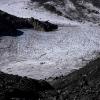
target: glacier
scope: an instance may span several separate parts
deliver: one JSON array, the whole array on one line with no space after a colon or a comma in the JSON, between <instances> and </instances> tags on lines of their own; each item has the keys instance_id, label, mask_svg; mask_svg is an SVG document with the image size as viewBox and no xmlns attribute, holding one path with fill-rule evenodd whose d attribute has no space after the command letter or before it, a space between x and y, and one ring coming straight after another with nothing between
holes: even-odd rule
<instances>
[{"instance_id":1,"label":"glacier","mask_svg":"<svg viewBox=\"0 0 100 100\"><path fill-rule=\"evenodd\" d=\"M19 17L29 18L32 17L36 18L40 20L47 21L58 24L59 26L58 30L50 32L46 32L36 31L32 29L22 29L21 31L25 32L22 36L16 37L12 37L8 36L0 37L0 70L7 73L17 75L30 77L36 79L43 79L51 77L55 77L68 74L69 73L80 68L90 61L91 59L95 59L98 55L100 51L100 26L94 25L91 23L80 23L76 21L72 21L62 16L59 16L50 12L45 10L44 8L38 7L38 5L36 2L31 4L29 0L2 0L0 3L0 9L9 13L10 14L15 15ZM31 9L29 5L30 3L33 8L32 7Z\"/></svg>"}]
</instances>

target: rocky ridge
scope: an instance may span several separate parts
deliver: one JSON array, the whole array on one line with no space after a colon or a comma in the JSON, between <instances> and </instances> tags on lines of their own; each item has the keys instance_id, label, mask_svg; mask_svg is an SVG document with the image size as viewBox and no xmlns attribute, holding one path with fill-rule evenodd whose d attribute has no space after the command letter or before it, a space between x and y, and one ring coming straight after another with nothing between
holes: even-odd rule
<instances>
[{"instance_id":1,"label":"rocky ridge","mask_svg":"<svg viewBox=\"0 0 100 100\"><path fill-rule=\"evenodd\" d=\"M20 18L13 15L11 15L7 13L0 10L0 36L7 35L14 35L12 36L20 35L23 33L19 31L16 29L28 28L32 28L36 30L43 31L50 31L54 30L58 28L58 26L49 22L43 22L33 18Z\"/></svg>"},{"instance_id":2,"label":"rocky ridge","mask_svg":"<svg viewBox=\"0 0 100 100\"><path fill-rule=\"evenodd\" d=\"M86 21L96 23L100 23L100 1L98 0L30 0L33 2L38 2L39 4L39 6L41 6L48 10L49 11L56 14L60 16L63 16L71 20L76 20L81 22L85 22Z\"/></svg>"}]
</instances>

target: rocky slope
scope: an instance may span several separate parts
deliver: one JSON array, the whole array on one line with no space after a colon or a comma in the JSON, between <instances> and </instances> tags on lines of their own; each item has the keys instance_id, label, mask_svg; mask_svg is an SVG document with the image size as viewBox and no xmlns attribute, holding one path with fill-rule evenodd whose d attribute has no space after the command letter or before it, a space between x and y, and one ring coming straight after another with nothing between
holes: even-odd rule
<instances>
[{"instance_id":1,"label":"rocky slope","mask_svg":"<svg viewBox=\"0 0 100 100\"><path fill-rule=\"evenodd\" d=\"M0 100L38 100L38 99L43 97L43 93L44 95L46 91L51 91L53 94L53 96L56 96L57 94L56 90L48 83L47 82L43 80L38 80L40 81L33 79L32 79L25 77L21 77L16 75L12 75L6 74L2 72L0 72Z\"/></svg>"},{"instance_id":2,"label":"rocky slope","mask_svg":"<svg viewBox=\"0 0 100 100\"><path fill-rule=\"evenodd\" d=\"M52 83L51 84L59 93L57 100L100 100L100 58L96 58L98 59L91 61L85 66L79 70L77 70L73 72L67 76L64 76L56 78L53 80L48 82ZM55 100L52 95L50 96L49 94L46 99L42 99L45 100ZM51 98L53 99L50 99Z\"/></svg>"},{"instance_id":3,"label":"rocky slope","mask_svg":"<svg viewBox=\"0 0 100 100\"><path fill-rule=\"evenodd\" d=\"M12 35L17 36L15 35L20 35L21 32L17 31L16 29L28 28L32 28L36 30L45 31L51 31L55 29L57 29L57 25L52 24L48 22L44 22L37 20L33 18L20 18L9 14L0 10L0 36L7 35Z\"/></svg>"},{"instance_id":4,"label":"rocky slope","mask_svg":"<svg viewBox=\"0 0 100 100\"><path fill-rule=\"evenodd\" d=\"M25 77L21 77L16 75L11 75L0 72L0 100L36 100L100 100L100 58L95 59L97 60L90 61L87 65L80 69L75 71L70 74L66 76L58 77L52 79L52 78L45 80L47 81L40 80L36 80Z\"/></svg>"},{"instance_id":5,"label":"rocky slope","mask_svg":"<svg viewBox=\"0 0 100 100\"><path fill-rule=\"evenodd\" d=\"M60 16L63 16L67 18L72 20L83 21L87 21L95 23L100 23L100 8L99 10L100 5L100 1L98 0L40 0L42 1L38 0L39 1L35 0L32 0L32 2L38 2L40 6L44 7L46 9L51 12L56 14Z\"/></svg>"},{"instance_id":6,"label":"rocky slope","mask_svg":"<svg viewBox=\"0 0 100 100\"><path fill-rule=\"evenodd\" d=\"M17 73L21 70L24 70L20 73L29 76L26 74L31 72L34 77L35 73L41 75L41 76L45 74L45 76L47 76L49 71L51 71L50 76L54 70L54 67L57 74L62 68L65 72L69 69L64 69L68 67L71 69L71 64L78 63L74 61L80 61L78 62L84 63L85 61L81 62L80 60L87 60L83 57L86 55L81 55L81 53L83 54L87 54L87 56L90 52L96 51L97 53L100 49L99 50L100 45L99 38L99 27L100 26L96 27L91 26L91 28L77 26L66 26L64 27L59 27L59 30L51 33L43 32L45 33L37 32L33 34L33 30L29 31L29 33L26 29L26 34L21 37L16 38L12 39L11 37L3 38L1 37L0 46L1 60L3 61L4 60L5 66L3 66L4 70L8 67L7 69L10 73L11 72L11 68L13 69L13 73ZM2 72L0 72L0 100L56 100L100 100L100 58L95 59L97 60L90 61L87 65L80 69L75 71L68 75L63 76L54 78L50 78L45 81L43 80L38 80L32 79L25 77L21 77L16 75L6 74ZM89 21L94 23L98 23L100 22L99 9L99 0L97 3L93 0L94 1L86 0L51 0L41 0L43 1L37 0L32 0L32 2L38 2L40 6L60 16L63 16L72 20L83 21ZM58 27L55 25L48 22L42 22L33 18L21 18L10 15L1 11L1 31L5 32L6 31L11 32L16 31L17 28L31 28L31 27L38 30L38 29L46 31L49 31ZM16 58L17 58L21 57L17 55L21 53L24 59L27 55L27 60L19 58L16 62ZM56 63L60 65L60 67L55 64L54 66L52 63L53 61L58 62ZM30 58L35 55L36 57L36 61L33 59L30 60ZM64 67L62 64L62 66L59 64L64 62L65 60ZM50 61L52 62L48 62L50 60L50 56L51 58L56 57ZM70 57L75 58L73 62L72 60L74 59L70 59ZM77 64L76 68L80 66L80 63L79 65ZM37 60L37 55L40 55L38 59ZM5 34L0 33L2 36ZM32 54L32 52L34 48L34 52ZM91 54L91 60L93 55ZM28 71L27 68L31 68ZM13 40L11 41L9 43L9 40ZM14 61L13 63L10 61ZM70 62L68 65L68 61ZM40 70L42 74L40 74ZM49 59L47 62L46 61L48 59ZM52 64L49 66L47 65ZM87 52L84 51L87 50ZM66 58L63 57L66 56ZM88 62L90 59L88 59ZM75 67L72 68L75 69ZM33 69L36 68L36 70ZM42 67L43 70L41 70ZM7 45L10 44L9 46ZM77 56L80 55L82 56ZM58 59L60 58L61 60ZM1 66L3 65L2 63Z\"/></svg>"}]
</instances>

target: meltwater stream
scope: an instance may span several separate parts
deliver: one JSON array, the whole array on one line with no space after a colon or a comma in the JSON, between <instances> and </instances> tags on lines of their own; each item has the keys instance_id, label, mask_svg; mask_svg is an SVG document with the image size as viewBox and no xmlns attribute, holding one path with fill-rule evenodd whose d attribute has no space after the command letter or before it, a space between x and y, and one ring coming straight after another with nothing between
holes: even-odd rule
<instances>
[{"instance_id":1,"label":"meltwater stream","mask_svg":"<svg viewBox=\"0 0 100 100\"><path fill-rule=\"evenodd\" d=\"M67 74L73 70L77 69L83 66L91 59L95 58L98 51L99 53L100 49L100 28L98 27L88 27L84 25L85 26L73 26L59 27L59 29L55 31L51 32L45 32L35 31L31 29L26 29L20 30L24 32L24 34L22 35L17 37L13 37L9 36L0 37L0 70L7 73L13 74L17 74L22 76L26 76L37 79L41 79L63 75Z\"/></svg>"}]
</instances>

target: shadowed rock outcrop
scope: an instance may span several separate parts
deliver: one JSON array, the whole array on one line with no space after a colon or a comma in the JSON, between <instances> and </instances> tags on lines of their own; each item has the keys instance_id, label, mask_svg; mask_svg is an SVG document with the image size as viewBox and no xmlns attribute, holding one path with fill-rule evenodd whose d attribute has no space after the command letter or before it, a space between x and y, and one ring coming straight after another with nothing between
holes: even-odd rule
<instances>
[{"instance_id":1,"label":"shadowed rock outcrop","mask_svg":"<svg viewBox=\"0 0 100 100\"><path fill-rule=\"evenodd\" d=\"M20 18L9 14L0 10L0 36L7 35L14 35L14 36L16 35L20 35L22 33L16 30L16 29L31 28L36 29L34 30L45 31L50 31L54 30L58 28L58 26L49 22L43 22L33 18Z\"/></svg>"},{"instance_id":2,"label":"shadowed rock outcrop","mask_svg":"<svg viewBox=\"0 0 100 100\"><path fill-rule=\"evenodd\" d=\"M80 69L73 72L66 76L58 77L53 79L49 79L45 81L41 80L36 80L25 77L21 77L16 75L12 75L6 74L2 72L0 72L0 100L100 100L100 58L95 59L97 60L90 61L87 65Z\"/></svg>"},{"instance_id":3,"label":"shadowed rock outcrop","mask_svg":"<svg viewBox=\"0 0 100 100\"><path fill-rule=\"evenodd\" d=\"M56 92L55 90L50 84L45 81L41 80L37 80L25 77L21 77L16 75L12 75L6 74L2 72L0 72L0 100L39 100L37 99L42 98L46 91L52 91L56 96Z\"/></svg>"},{"instance_id":4,"label":"shadowed rock outcrop","mask_svg":"<svg viewBox=\"0 0 100 100\"><path fill-rule=\"evenodd\" d=\"M56 100L100 100L100 58L95 59L97 60L90 61L87 65L80 69L75 71L70 74L69 75L56 78L51 81L48 82L56 89L57 92L58 90L59 94ZM48 95L46 99L41 99L44 100L55 100L52 95ZM51 98L53 99L50 99Z\"/></svg>"}]
</instances>

